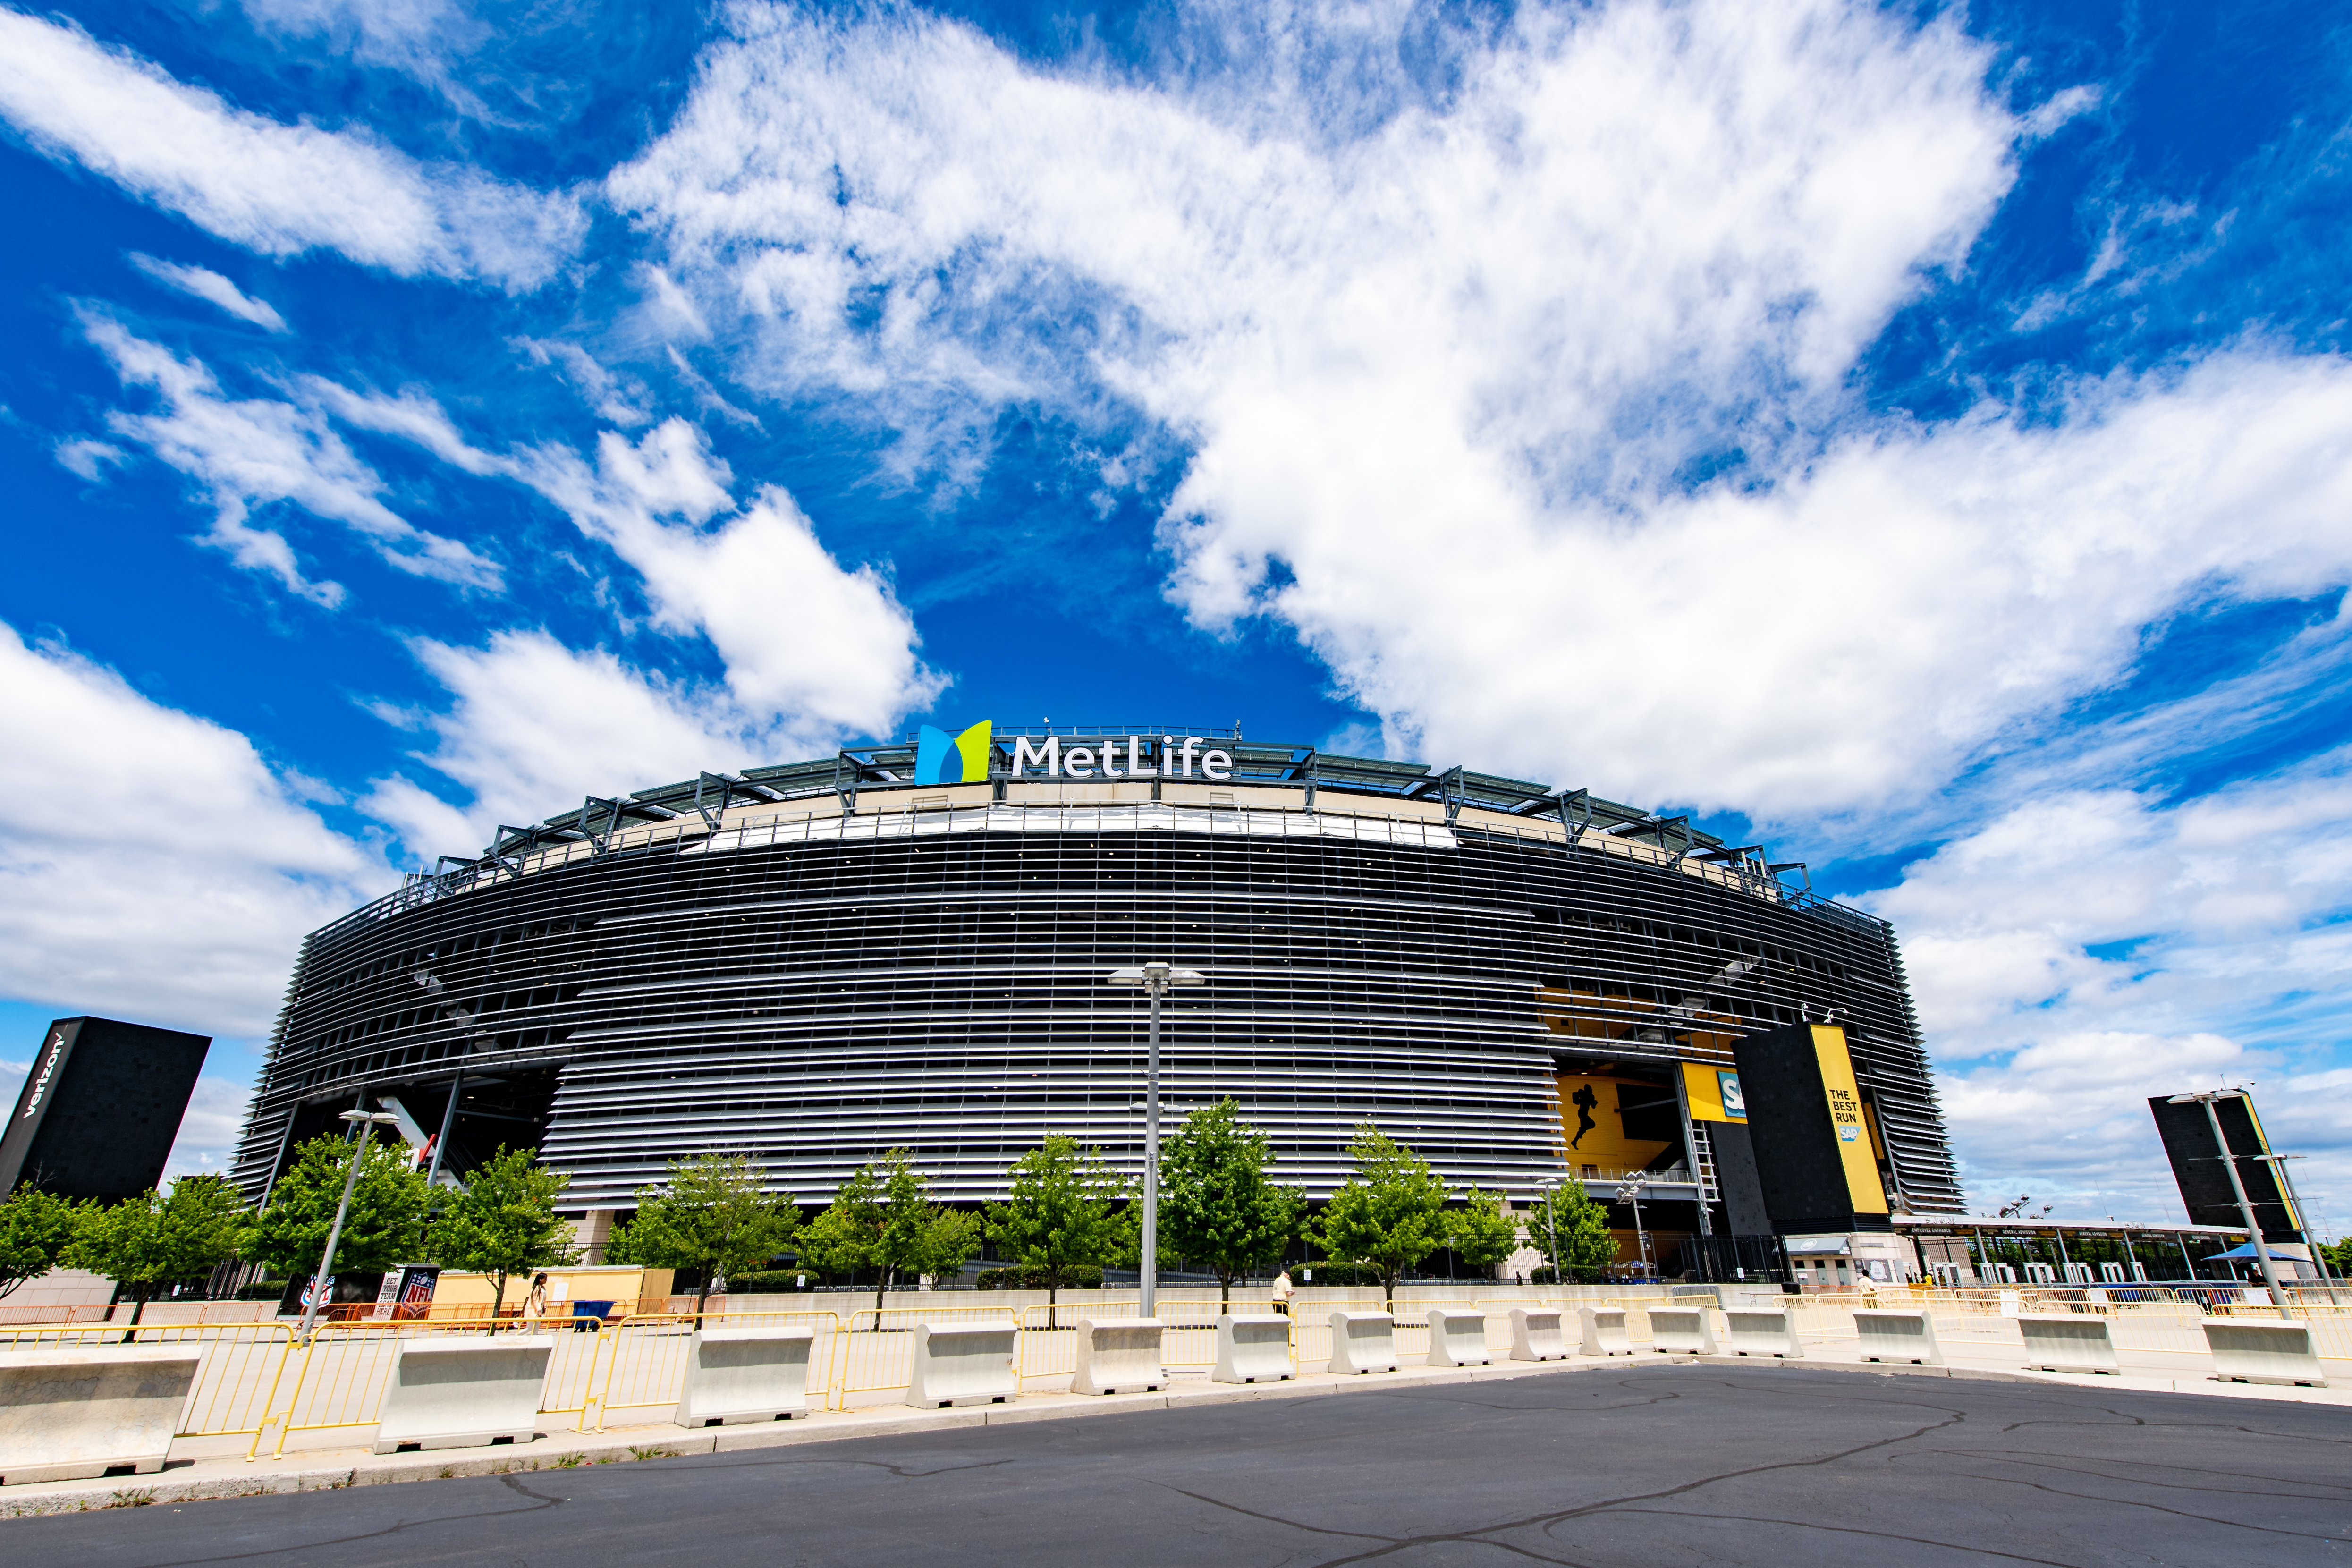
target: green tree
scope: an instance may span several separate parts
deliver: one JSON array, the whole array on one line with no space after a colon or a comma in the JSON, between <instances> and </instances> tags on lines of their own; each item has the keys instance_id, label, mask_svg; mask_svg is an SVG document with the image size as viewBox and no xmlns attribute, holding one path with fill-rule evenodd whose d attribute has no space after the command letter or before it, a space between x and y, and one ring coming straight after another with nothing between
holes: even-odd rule
<instances>
[{"instance_id":1,"label":"green tree","mask_svg":"<svg viewBox=\"0 0 2352 1568\"><path fill-rule=\"evenodd\" d=\"M444 1266L485 1274L494 1279L494 1301L491 1324L494 1330L510 1276L577 1260L577 1253L567 1239L570 1227L554 1215L554 1205L568 1184L569 1174L537 1165L534 1149L509 1149L502 1145L489 1160L475 1168L448 1199L428 1238L435 1259Z\"/></svg>"},{"instance_id":2,"label":"green tree","mask_svg":"<svg viewBox=\"0 0 2352 1568\"><path fill-rule=\"evenodd\" d=\"M1548 1267L1556 1257L1559 1267L1582 1282L1598 1282L1617 1256L1617 1243L1610 1230L1607 1207L1590 1197L1580 1182L1570 1180L1552 1189L1549 1200L1539 1200L1528 1210L1528 1226L1530 1245L1544 1255Z\"/></svg>"},{"instance_id":3,"label":"green tree","mask_svg":"<svg viewBox=\"0 0 2352 1568\"><path fill-rule=\"evenodd\" d=\"M801 1231L801 1255L814 1268L826 1273L849 1273L867 1268L877 1271L877 1312L894 1279L902 1273L940 1275L958 1271L979 1245L979 1227L974 1215L929 1202L923 1177L912 1168L910 1152L894 1148L878 1163L861 1167L839 1188L831 1205Z\"/></svg>"},{"instance_id":4,"label":"green tree","mask_svg":"<svg viewBox=\"0 0 2352 1568\"><path fill-rule=\"evenodd\" d=\"M605 1249L605 1260L657 1268L698 1269L703 1279L695 1307L698 1321L716 1280L733 1277L790 1247L799 1222L798 1210L787 1201L770 1197L762 1191L760 1172L744 1154L710 1154L670 1163L667 1183L638 1189L636 1216L614 1231Z\"/></svg>"},{"instance_id":5,"label":"green tree","mask_svg":"<svg viewBox=\"0 0 2352 1568\"><path fill-rule=\"evenodd\" d=\"M1109 1264L1134 1247L1139 1215L1128 1207L1135 1189L1108 1168L1097 1147L1081 1150L1071 1137L1050 1134L1042 1145L1024 1152L1013 1166L1009 1202L987 1206L987 1234L1003 1253L1040 1272L1049 1294L1049 1328L1056 1326L1057 1294L1075 1268Z\"/></svg>"},{"instance_id":6,"label":"green tree","mask_svg":"<svg viewBox=\"0 0 2352 1568\"><path fill-rule=\"evenodd\" d=\"M1368 1121L1359 1124L1348 1148L1356 1173L1328 1200L1316 1232L1317 1242L1336 1259L1363 1263L1379 1276L1391 1311L1396 1282L1404 1270L1445 1245L1449 1227L1445 1206L1449 1193L1441 1176L1408 1147L1395 1142Z\"/></svg>"},{"instance_id":7,"label":"green tree","mask_svg":"<svg viewBox=\"0 0 2352 1568\"><path fill-rule=\"evenodd\" d=\"M332 1264L339 1273L378 1272L421 1259L430 1193L405 1148L371 1138L352 1142L329 1133L304 1143L270 1191L267 1205L257 1217L243 1256L283 1278L303 1278L317 1273L353 1158L362 1160Z\"/></svg>"},{"instance_id":8,"label":"green tree","mask_svg":"<svg viewBox=\"0 0 2352 1568\"><path fill-rule=\"evenodd\" d=\"M2331 1245L2323 1245L2320 1249L2338 1278L2352 1276L2352 1237L2347 1237Z\"/></svg>"},{"instance_id":9,"label":"green tree","mask_svg":"<svg viewBox=\"0 0 2352 1568\"><path fill-rule=\"evenodd\" d=\"M5 1298L25 1281L39 1279L60 1263L89 1206L30 1186L21 1187L0 1205L0 1298Z\"/></svg>"},{"instance_id":10,"label":"green tree","mask_svg":"<svg viewBox=\"0 0 2352 1568\"><path fill-rule=\"evenodd\" d=\"M1501 1194L1485 1194L1474 1187L1465 1192L1465 1205L1447 1214L1448 1245L1465 1265L1473 1268L1489 1271L1511 1256L1520 1246L1520 1227L1516 1219L1503 1211Z\"/></svg>"},{"instance_id":11,"label":"green tree","mask_svg":"<svg viewBox=\"0 0 2352 1568\"><path fill-rule=\"evenodd\" d=\"M1204 1266L1218 1277L1224 1308L1229 1310L1232 1284L1256 1268L1276 1261L1299 1230L1306 1205L1304 1192L1275 1184L1265 1173L1275 1156L1265 1134L1238 1118L1238 1103L1230 1098L1191 1110L1162 1152L1159 1221L1167 1246L1179 1257Z\"/></svg>"},{"instance_id":12,"label":"green tree","mask_svg":"<svg viewBox=\"0 0 2352 1568\"><path fill-rule=\"evenodd\" d=\"M149 1300L163 1287L199 1277L237 1256L250 1223L238 1191L221 1174L194 1174L175 1179L167 1196L154 1190L110 1206L90 1208L80 1216L61 1260L113 1280L130 1293L136 1303L131 1322L134 1331Z\"/></svg>"}]
</instances>

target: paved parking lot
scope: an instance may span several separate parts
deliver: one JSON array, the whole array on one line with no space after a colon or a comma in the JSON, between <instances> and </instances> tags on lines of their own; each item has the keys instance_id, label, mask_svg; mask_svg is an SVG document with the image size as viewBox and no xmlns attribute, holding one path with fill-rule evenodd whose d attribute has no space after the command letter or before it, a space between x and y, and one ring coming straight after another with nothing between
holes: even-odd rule
<instances>
[{"instance_id":1,"label":"paved parking lot","mask_svg":"<svg viewBox=\"0 0 2352 1568\"><path fill-rule=\"evenodd\" d=\"M2352 1413L2339 1407L1962 1379L1710 1365L1655 1366L934 1432L469 1479L120 1510L0 1522L10 1562L121 1567L209 1563L580 1568L625 1564L1333 1564L1376 1561L1409 1568L1534 1561L1586 1565L2003 1563L2352 1564Z\"/></svg>"}]
</instances>

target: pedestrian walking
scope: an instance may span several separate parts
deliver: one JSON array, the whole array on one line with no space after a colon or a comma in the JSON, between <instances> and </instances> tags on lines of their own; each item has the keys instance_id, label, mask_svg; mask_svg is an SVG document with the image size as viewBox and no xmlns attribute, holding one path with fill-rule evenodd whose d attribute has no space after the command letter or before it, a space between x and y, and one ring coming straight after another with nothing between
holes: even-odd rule
<instances>
[{"instance_id":1,"label":"pedestrian walking","mask_svg":"<svg viewBox=\"0 0 2352 1568\"><path fill-rule=\"evenodd\" d=\"M1271 1290L1274 1308L1276 1313L1287 1316L1290 1312L1290 1303L1293 1286L1286 1267L1277 1275L1272 1284Z\"/></svg>"},{"instance_id":2,"label":"pedestrian walking","mask_svg":"<svg viewBox=\"0 0 2352 1568\"><path fill-rule=\"evenodd\" d=\"M521 1311L522 1326L527 1331L536 1329L546 1315L549 1308L549 1287L548 1275L542 1271L535 1275L531 1287L526 1297Z\"/></svg>"}]
</instances>

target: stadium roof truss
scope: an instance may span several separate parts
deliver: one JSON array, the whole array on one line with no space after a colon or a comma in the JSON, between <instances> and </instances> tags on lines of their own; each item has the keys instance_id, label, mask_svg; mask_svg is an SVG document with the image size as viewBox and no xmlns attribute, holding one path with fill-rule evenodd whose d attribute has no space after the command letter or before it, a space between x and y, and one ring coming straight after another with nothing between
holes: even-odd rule
<instances>
[{"instance_id":1,"label":"stadium roof truss","mask_svg":"<svg viewBox=\"0 0 2352 1568\"><path fill-rule=\"evenodd\" d=\"M1520 818L1558 820L1572 847L1590 833L1644 844L1664 852L1670 870L1687 858L1725 867L1751 892L1799 904L1818 904L1804 862L1773 862L1761 844L1735 846L1693 826L1687 815L1665 816L1591 794L1454 767L1437 773L1422 763L1339 755L1304 745L1245 742L1238 727L1041 725L994 729L992 735L990 778L1000 799L1012 776L1013 740L1085 742L1125 737L1199 736L1218 741L1232 758L1230 785L1297 789L1305 810L1317 811L1325 794L1440 804L1450 829L1466 808ZM911 737L883 743L843 748L831 758L714 773L611 797L586 796L582 806L531 826L501 825L480 857L442 856L430 876L471 870L517 869L520 857L559 846L588 843L600 855L626 829L696 816L715 830L730 807L835 797L845 815L858 812L861 795L890 796L883 810L906 810L896 792L912 791L917 742Z\"/></svg>"}]
</instances>

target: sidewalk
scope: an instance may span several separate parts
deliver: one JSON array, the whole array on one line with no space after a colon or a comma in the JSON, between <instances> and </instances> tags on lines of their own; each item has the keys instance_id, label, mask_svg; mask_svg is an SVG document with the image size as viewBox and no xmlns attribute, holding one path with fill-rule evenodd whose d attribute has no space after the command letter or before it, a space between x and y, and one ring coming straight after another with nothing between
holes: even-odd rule
<instances>
[{"instance_id":1,"label":"sidewalk","mask_svg":"<svg viewBox=\"0 0 2352 1568\"><path fill-rule=\"evenodd\" d=\"M1402 1387L1587 1373L1634 1374L1659 1366L1714 1365L1744 1373L1792 1368L1894 1375L1986 1379L2352 1406L2352 1386L2320 1389L2216 1383L2189 1365L2200 1357L2139 1354L2121 1377L2024 1371L2015 1347L1947 1347L1947 1367L1895 1366L1859 1363L1847 1349L1791 1362L1751 1357L1638 1354L1464 1369L1407 1366L1392 1373L1335 1376L1317 1370L1284 1383L1244 1385L1214 1384L1199 1373L1179 1373L1166 1393L1089 1396L1034 1391L1004 1405L925 1411L897 1405L867 1405L781 1422L688 1431L666 1421L592 1433L549 1429L527 1447L473 1447L378 1457L361 1445L316 1448L249 1463L241 1454L247 1438L181 1439L164 1472L154 1476L41 1483L0 1490L0 1519L213 1499L502 1474L924 1431L1232 1403L1371 1393Z\"/></svg>"}]
</instances>

